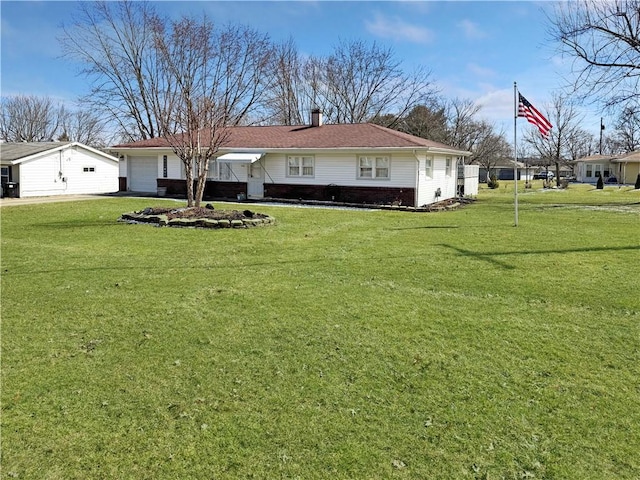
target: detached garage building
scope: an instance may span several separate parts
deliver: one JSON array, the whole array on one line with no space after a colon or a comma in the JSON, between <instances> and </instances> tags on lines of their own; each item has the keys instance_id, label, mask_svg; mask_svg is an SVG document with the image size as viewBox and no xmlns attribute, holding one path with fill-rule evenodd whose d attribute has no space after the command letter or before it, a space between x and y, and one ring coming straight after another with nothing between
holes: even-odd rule
<instances>
[{"instance_id":1,"label":"detached garage building","mask_svg":"<svg viewBox=\"0 0 640 480\"><path fill-rule=\"evenodd\" d=\"M12 197L26 197L80 194L91 194L118 192L118 175L119 167L117 158L86 145L76 142L24 142L22 143L0 143L1 184L3 196Z\"/></svg>"}]
</instances>

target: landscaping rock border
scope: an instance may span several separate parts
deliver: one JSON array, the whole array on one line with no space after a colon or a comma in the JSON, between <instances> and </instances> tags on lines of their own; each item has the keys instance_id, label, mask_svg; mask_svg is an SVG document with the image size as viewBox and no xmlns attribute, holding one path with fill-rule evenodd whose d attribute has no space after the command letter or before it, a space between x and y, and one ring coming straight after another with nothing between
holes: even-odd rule
<instances>
[{"instance_id":1,"label":"landscaping rock border","mask_svg":"<svg viewBox=\"0 0 640 480\"><path fill-rule=\"evenodd\" d=\"M210 218L206 216L194 216L190 214L189 209L177 209L161 213L156 212L157 209L148 208L143 210L135 212L131 212L122 214L118 221L123 222L141 224L151 224L160 227L166 226L170 227L187 228L207 228L211 229L220 228L246 228L270 225L275 224L275 218L262 214L255 214L249 211L242 212L232 211L227 212L223 211L216 211L216 218Z\"/></svg>"}]
</instances>

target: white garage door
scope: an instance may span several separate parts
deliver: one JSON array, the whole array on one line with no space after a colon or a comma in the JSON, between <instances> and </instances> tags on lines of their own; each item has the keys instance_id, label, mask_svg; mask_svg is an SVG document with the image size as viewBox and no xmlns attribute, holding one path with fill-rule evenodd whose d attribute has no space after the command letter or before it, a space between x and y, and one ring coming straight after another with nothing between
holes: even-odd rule
<instances>
[{"instance_id":1,"label":"white garage door","mask_svg":"<svg viewBox=\"0 0 640 480\"><path fill-rule=\"evenodd\" d=\"M130 176L128 180L129 186L129 190L137 192L156 192L157 190L158 162L157 157L128 157Z\"/></svg>"}]
</instances>

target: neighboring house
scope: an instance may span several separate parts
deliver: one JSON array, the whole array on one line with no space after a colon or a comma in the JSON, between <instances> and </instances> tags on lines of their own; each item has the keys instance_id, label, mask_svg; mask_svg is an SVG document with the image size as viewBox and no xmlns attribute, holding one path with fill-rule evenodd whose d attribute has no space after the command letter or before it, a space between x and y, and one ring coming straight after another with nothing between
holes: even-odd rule
<instances>
[{"instance_id":1,"label":"neighboring house","mask_svg":"<svg viewBox=\"0 0 640 480\"><path fill-rule=\"evenodd\" d=\"M4 196L21 197L46 196L72 194L88 194L118 192L118 158L77 142L23 142L21 143L0 143L1 184Z\"/></svg>"},{"instance_id":2,"label":"neighboring house","mask_svg":"<svg viewBox=\"0 0 640 480\"><path fill-rule=\"evenodd\" d=\"M640 174L640 150L622 155L612 160L612 162L615 166L615 174L619 183L636 185L635 184Z\"/></svg>"},{"instance_id":3,"label":"neighboring house","mask_svg":"<svg viewBox=\"0 0 640 480\"><path fill-rule=\"evenodd\" d=\"M575 160L575 167L576 181L583 183L596 183L599 176L602 176L604 182L610 178L616 175L617 167L613 162L616 158L616 156L608 155L597 155L592 155Z\"/></svg>"},{"instance_id":4,"label":"neighboring house","mask_svg":"<svg viewBox=\"0 0 640 480\"><path fill-rule=\"evenodd\" d=\"M514 180L514 165L512 160L502 162L495 165L489 173L485 167L480 167L479 172L479 178L480 182L485 183L488 181L491 174L495 174L498 180ZM527 166L525 163L517 162L517 168L518 180L533 180L534 168Z\"/></svg>"},{"instance_id":5,"label":"neighboring house","mask_svg":"<svg viewBox=\"0 0 640 480\"><path fill-rule=\"evenodd\" d=\"M277 126L229 127L227 140L218 153L217 159L211 160L205 198L269 198L319 200L353 203L398 204L409 206L420 206L455 197L458 186L458 161L471 153L373 124L346 124L322 125L322 115L316 111L313 115L311 125L297 126ZM158 138L112 146L110 151L120 158L120 190L166 193L170 195L184 195L186 191L185 174L183 164L171 149L166 139ZM469 181L466 194L473 195L473 183Z\"/></svg>"}]
</instances>

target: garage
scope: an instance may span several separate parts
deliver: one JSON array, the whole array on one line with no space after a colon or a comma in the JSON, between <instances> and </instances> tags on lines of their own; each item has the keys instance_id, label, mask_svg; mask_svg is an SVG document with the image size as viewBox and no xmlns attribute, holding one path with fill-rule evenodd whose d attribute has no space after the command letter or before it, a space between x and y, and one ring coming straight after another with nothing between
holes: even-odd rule
<instances>
[{"instance_id":1,"label":"garage","mask_svg":"<svg viewBox=\"0 0 640 480\"><path fill-rule=\"evenodd\" d=\"M57 195L92 194L112 193L118 191L119 158L78 142L5 142L0 149L1 180L2 194L7 197L41 197Z\"/></svg>"},{"instance_id":2,"label":"garage","mask_svg":"<svg viewBox=\"0 0 640 480\"><path fill-rule=\"evenodd\" d=\"M129 190L137 192L157 192L158 162L157 157L132 156L128 158L129 166Z\"/></svg>"}]
</instances>

